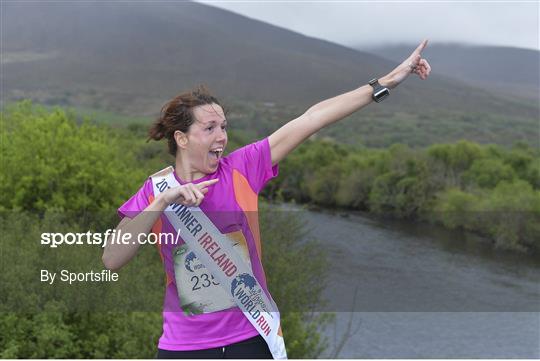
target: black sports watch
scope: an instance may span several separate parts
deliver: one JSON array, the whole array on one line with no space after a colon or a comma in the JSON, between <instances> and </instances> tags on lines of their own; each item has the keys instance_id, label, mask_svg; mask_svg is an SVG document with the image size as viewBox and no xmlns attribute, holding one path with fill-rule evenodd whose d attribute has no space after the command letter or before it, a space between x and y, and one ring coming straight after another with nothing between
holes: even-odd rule
<instances>
[{"instance_id":1,"label":"black sports watch","mask_svg":"<svg viewBox=\"0 0 540 361\"><path fill-rule=\"evenodd\" d=\"M389 89L379 84L378 80L377 78L370 80L369 85L373 86L373 91L372 98L375 102L379 103L380 102L384 99L389 96Z\"/></svg>"}]
</instances>

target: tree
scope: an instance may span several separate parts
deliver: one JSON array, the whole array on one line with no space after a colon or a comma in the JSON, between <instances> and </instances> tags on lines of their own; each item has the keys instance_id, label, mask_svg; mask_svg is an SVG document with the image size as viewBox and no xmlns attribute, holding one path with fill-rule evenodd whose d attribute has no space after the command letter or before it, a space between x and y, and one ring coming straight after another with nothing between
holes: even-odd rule
<instances>
[{"instance_id":1,"label":"tree","mask_svg":"<svg viewBox=\"0 0 540 361\"><path fill-rule=\"evenodd\" d=\"M130 190L145 177L142 172L134 167L130 148L112 131L98 127L86 122L78 126L73 114L69 114L59 108L49 112L42 107L34 106L28 101L24 101L8 108L1 118L1 125L5 132L1 146L4 159L0 190L0 205L5 209L17 209L42 212L48 209L73 212L79 216L88 215L103 209L112 209L128 196Z\"/></svg>"},{"instance_id":2,"label":"tree","mask_svg":"<svg viewBox=\"0 0 540 361\"><path fill-rule=\"evenodd\" d=\"M462 173L467 170L471 166L475 159L480 159L483 155L481 147L477 144L467 141L460 141L454 145L444 144L437 144L429 147L427 151L429 157L434 161L436 165L440 165L442 169L441 180L446 188L448 185L449 187L460 186L461 182L460 178Z\"/></svg>"},{"instance_id":3,"label":"tree","mask_svg":"<svg viewBox=\"0 0 540 361\"><path fill-rule=\"evenodd\" d=\"M466 183L471 183L483 188L493 188L502 181L511 181L517 176L510 165L504 164L501 159L493 158L487 158L485 159L479 159L475 160L469 170L463 173L463 178Z\"/></svg>"},{"instance_id":4,"label":"tree","mask_svg":"<svg viewBox=\"0 0 540 361\"><path fill-rule=\"evenodd\" d=\"M447 227L452 229L454 228L475 229L477 225L476 224L473 216L477 209L476 205L478 204L479 199L475 195L468 193L456 188L450 188L438 194L433 216L437 220L443 223Z\"/></svg>"},{"instance_id":5,"label":"tree","mask_svg":"<svg viewBox=\"0 0 540 361\"><path fill-rule=\"evenodd\" d=\"M486 229L487 233L495 240L495 245L500 248L511 249L521 251L525 251L530 248L540 249L540 242L538 236L540 229L540 225L538 222L540 215L540 191L535 191L530 184L522 180L516 180L514 181L501 181L489 194L489 196L483 198L479 207L484 215L486 215L483 225Z\"/></svg>"}]
</instances>

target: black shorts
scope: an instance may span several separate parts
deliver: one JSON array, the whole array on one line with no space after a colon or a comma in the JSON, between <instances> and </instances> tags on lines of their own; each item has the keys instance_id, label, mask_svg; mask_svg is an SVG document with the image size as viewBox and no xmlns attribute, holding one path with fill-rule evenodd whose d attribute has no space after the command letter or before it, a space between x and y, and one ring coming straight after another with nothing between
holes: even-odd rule
<instances>
[{"instance_id":1,"label":"black shorts","mask_svg":"<svg viewBox=\"0 0 540 361\"><path fill-rule=\"evenodd\" d=\"M259 335L252 338L226 346L208 349L187 351L175 351L163 350L158 348L157 359L273 359L272 355L265 340Z\"/></svg>"}]
</instances>

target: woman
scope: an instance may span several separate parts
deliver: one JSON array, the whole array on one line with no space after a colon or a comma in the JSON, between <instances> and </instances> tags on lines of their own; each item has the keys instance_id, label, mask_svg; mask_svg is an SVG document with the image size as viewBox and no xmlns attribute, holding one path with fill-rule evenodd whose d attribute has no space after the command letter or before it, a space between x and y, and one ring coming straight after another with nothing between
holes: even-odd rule
<instances>
[{"instance_id":1,"label":"woman","mask_svg":"<svg viewBox=\"0 0 540 361\"><path fill-rule=\"evenodd\" d=\"M257 195L268 181L277 175L277 165L282 159L312 134L362 108L374 100L379 102L388 92L383 88L394 89L413 72L425 81L431 69L427 61L420 54L427 44L425 39L404 62L378 81L316 104L299 117L289 122L265 139L243 147L223 158L223 152L227 144L227 120L218 100L203 89L181 94L167 103L149 133L151 140L167 139L169 151L175 158L175 168L166 169L150 177L133 197L119 208L120 222L117 228L126 233L136 234L159 233L179 234L185 242L162 242L158 247L163 263L167 279L163 316L163 332L158 345L158 358L284 358L284 342L274 344L265 333L267 325L260 325L249 319L245 306L227 292L227 286L245 285L246 281L237 279L226 285L225 275L236 271L233 253L242 259L237 262L247 268L246 275L252 275L268 297L268 307L273 308L261 262L261 249L257 215ZM137 252L139 245L107 244L102 258L106 268L117 270L128 262ZM202 228L200 220L192 219L188 209L200 210L223 243L210 242L208 236L199 238L198 245L195 236ZM217 255L220 248L236 250L229 254L234 261L225 261L226 254ZM279 341L281 334L278 317L273 336ZM283 344L283 352L275 351Z\"/></svg>"}]
</instances>

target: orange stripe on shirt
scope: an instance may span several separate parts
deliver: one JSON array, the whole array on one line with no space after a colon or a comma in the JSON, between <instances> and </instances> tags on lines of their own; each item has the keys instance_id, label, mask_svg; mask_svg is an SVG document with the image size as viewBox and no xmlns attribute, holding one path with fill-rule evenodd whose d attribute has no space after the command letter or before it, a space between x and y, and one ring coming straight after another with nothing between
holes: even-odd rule
<instances>
[{"instance_id":1,"label":"orange stripe on shirt","mask_svg":"<svg viewBox=\"0 0 540 361\"><path fill-rule=\"evenodd\" d=\"M235 169L233 169L233 186L237 203L246 215L249 227L254 238L256 249L259 259L262 264L262 253L260 235L258 215L258 197L249 184L245 176ZM264 272L263 268L263 275L265 278Z\"/></svg>"}]
</instances>

